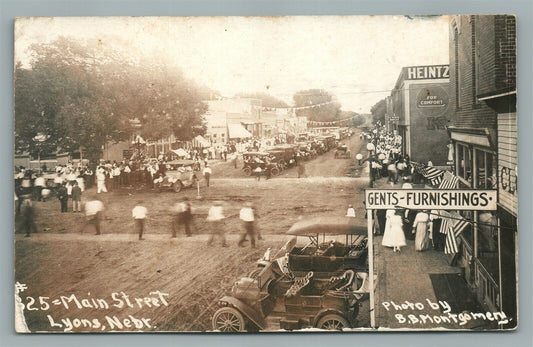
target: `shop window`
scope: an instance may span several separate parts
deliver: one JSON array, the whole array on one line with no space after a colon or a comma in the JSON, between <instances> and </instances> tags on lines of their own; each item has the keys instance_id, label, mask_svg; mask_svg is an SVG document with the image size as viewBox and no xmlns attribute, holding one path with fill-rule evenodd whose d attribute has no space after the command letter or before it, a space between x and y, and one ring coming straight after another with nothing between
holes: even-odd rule
<instances>
[{"instance_id":1,"label":"shop window","mask_svg":"<svg viewBox=\"0 0 533 347\"><path fill-rule=\"evenodd\" d=\"M497 163L496 156L489 152L475 148L476 172L475 188L482 189L496 189Z\"/></svg>"},{"instance_id":2,"label":"shop window","mask_svg":"<svg viewBox=\"0 0 533 347\"><path fill-rule=\"evenodd\" d=\"M456 164L456 168L457 176L461 177L471 185L472 175L472 162L471 151L469 147L461 144L457 144L457 153L458 159Z\"/></svg>"}]
</instances>

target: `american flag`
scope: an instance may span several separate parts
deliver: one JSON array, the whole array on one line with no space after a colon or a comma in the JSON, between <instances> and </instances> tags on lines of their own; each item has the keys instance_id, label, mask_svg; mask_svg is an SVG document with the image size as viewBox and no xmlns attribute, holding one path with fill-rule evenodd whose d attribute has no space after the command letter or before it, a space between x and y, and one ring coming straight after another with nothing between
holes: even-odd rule
<instances>
[{"instance_id":1,"label":"american flag","mask_svg":"<svg viewBox=\"0 0 533 347\"><path fill-rule=\"evenodd\" d=\"M463 216L458 215L453 217L458 219L453 220L451 219L443 220L441 227L441 232L446 233L446 241L444 251L445 254L454 254L458 253L457 239L460 235L470 224ZM446 222L446 229L442 229L442 224L443 226ZM449 226L453 223L453 227Z\"/></svg>"},{"instance_id":2,"label":"american flag","mask_svg":"<svg viewBox=\"0 0 533 347\"><path fill-rule=\"evenodd\" d=\"M422 164L414 162L411 162L416 172L420 174L425 178L430 181L431 185L439 185L442 181L445 171L432 167Z\"/></svg>"},{"instance_id":3,"label":"american flag","mask_svg":"<svg viewBox=\"0 0 533 347\"><path fill-rule=\"evenodd\" d=\"M459 178L451 173L451 172L446 171L443 175L442 180L439 185L438 189L456 189L458 188Z\"/></svg>"}]
</instances>

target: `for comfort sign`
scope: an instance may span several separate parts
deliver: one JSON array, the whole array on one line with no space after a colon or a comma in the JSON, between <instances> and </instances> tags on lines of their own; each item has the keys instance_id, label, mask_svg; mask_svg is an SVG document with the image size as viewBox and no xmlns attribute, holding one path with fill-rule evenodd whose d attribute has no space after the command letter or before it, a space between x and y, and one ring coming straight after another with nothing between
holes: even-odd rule
<instances>
[{"instance_id":1,"label":"for comfort sign","mask_svg":"<svg viewBox=\"0 0 533 347\"><path fill-rule=\"evenodd\" d=\"M411 189L407 190L397 189L367 189L365 192L366 209L387 209L404 208L422 210L497 210L497 194L495 190L435 190L427 189L419 190Z\"/></svg>"}]
</instances>

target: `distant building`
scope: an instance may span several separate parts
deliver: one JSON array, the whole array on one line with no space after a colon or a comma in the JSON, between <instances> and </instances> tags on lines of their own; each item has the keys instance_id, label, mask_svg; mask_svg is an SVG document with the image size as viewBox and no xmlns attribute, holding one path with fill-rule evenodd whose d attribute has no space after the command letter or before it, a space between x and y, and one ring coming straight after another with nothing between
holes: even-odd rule
<instances>
[{"instance_id":1,"label":"distant building","mask_svg":"<svg viewBox=\"0 0 533 347\"><path fill-rule=\"evenodd\" d=\"M446 146L448 139L446 128L450 119L452 110L449 100L449 65L433 65L429 66L412 66L403 68L392 91L387 109L386 125L391 130L397 130L403 139L402 147L402 154L408 154L412 160L423 163L430 161L437 166L445 166L447 161L447 153Z\"/></svg>"}]
</instances>

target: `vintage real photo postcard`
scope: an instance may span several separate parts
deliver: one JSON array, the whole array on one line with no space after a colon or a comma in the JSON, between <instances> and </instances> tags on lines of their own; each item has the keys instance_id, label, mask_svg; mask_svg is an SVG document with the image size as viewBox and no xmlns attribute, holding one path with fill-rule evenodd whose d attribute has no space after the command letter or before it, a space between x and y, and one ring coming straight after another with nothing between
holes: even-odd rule
<instances>
[{"instance_id":1,"label":"vintage real photo postcard","mask_svg":"<svg viewBox=\"0 0 533 347\"><path fill-rule=\"evenodd\" d=\"M15 22L14 156L15 330L20 333L51 332L214 332L446 330L511 330L517 328L517 210L516 16L503 15L224 17L96 17L18 18Z\"/></svg>"}]
</instances>

